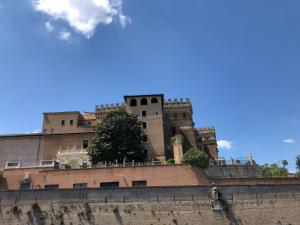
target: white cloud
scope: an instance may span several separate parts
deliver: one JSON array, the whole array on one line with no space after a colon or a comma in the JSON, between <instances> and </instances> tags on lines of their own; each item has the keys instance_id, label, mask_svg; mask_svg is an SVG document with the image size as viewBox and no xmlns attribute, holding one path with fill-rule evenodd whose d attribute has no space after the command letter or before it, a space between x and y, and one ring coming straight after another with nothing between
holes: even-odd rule
<instances>
[{"instance_id":1,"label":"white cloud","mask_svg":"<svg viewBox=\"0 0 300 225\"><path fill-rule=\"evenodd\" d=\"M130 19L122 14L122 0L33 0L34 8L38 11L45 13L49 15L55 19L60 19L68 22L70 26L78 32L82 34L87 38L90 38L93 34L96 28L99 24L108 25L112 23L116 18L123 28L128 23L130 23Z\"/></svg>"},{"instance_id":2,"label":"white cloud","mask_svg":"<svg viewBox=\"0 0 300 225\"><path fill-rule=\"evenodd\" d=\"M129 23L130 24L131 23L131 19L130 18L123 15L120 15L119 17L119 21L121 25L123 28Z\"/></svg>"},{"instance_id":3,"label":"white cloud","mask_svg":"<svg viewBox=\"0 0 300 225\"><path fill-rule=\"evenodd\" d=\"M59 38L62 40L68 41L68 39L69 41L71 37L71 33L67 31L61 31L59 34Z\"/></svg>"},{"instance_id":4,"label":"white cloud","mask_svg":"<svg viewBox=\"0 0 300 225\"><path fill-rule=\"evenodd\" d=\"M292 144L296 143L296 140L292 139L293 138L289 138L284 140L283 141L283 142L288 144Z\"/></svg>"},{"instance_id":5,"label":"white cloud","mask_svg":"<svg viewBox=\"0 0 300 225\"><path fill-rule=\"evenodd\" d=\"M228 140L221 140L217 141L217 144L220 149L231 149L233 144L233 142Z\"/></svg>"},{"instance_id":6,"label":"white cloud","mask_svg":"<svg viewBox=\"0 0 300 225\"><path fill-rule=\"evenodd\" d=\"M41 129L35 129L35 130L28 132L24 132L27 134L34 134L41 133Z\"/></svg>"},{"instance_id":7,"label":"white cloud","mask_svg":"<svg viewBox=\"0 0 300 225\"><path fill-rule=\"evenodd\" d=\"M50 33L55 29L53 25L52 25L49 21L45 23L45 27L48 32Z\"/></svg>"}]
</instances>

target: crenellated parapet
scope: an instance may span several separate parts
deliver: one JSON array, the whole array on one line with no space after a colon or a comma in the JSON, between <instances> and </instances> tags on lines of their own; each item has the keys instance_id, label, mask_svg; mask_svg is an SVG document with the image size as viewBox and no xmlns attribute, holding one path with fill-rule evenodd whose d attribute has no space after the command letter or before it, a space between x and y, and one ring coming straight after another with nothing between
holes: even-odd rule
<instances>
[{"instance_id":1,"label":"crenellated parapet","mask_svg":"<svg viewBox=\"0 0 300 225\"><path fill-rule=\"evenodd\" d=\"M125 103L116 103L114 104L106 104L96 105L96 119L99 120L103 120L108 113L114 110L123 109L125 109Z\"/></svg>"},{"instance_id":2,"label":"crenellated parapet","mask_svg":"<svg viewBox=\"0 0 300 225\"><path fill-rule=\"evenodd\" d=\"M197 128L197 131L201 134L210 134L215 135L215 128L212 126L210 127Z\"/></svg>"},{"instance_id":3,"label":"crenellated parapet","mask_svg":"<svg viewBox=\"0 0 300 225\"><path fill-rule=\"evenodd\" d=\"M166 119L182 119L191 118L191 117L193 113L191 100L187 98L185 99L182 98L178 99L174 98L176 99L170 99L164 100L163 111L164 109ZM177 115L176 116L176 117L173 116Z\"/></svg>"},{"instance_id":4,"label":"crenellated parapet","mask_svg":"<svg viewBox=\"0 0 300 225\"><path fill-rule=\"evenodd\" d=\"M207 153L213 158L218 158L218 154L217 143L215 128L213 127L206 127L202 128L199 128L195 129L196 143L196 144L199 149L201 149Z\"/></svg>"},{"instance_id":5,"label":"crenellated parapet","mask_svg":"<svg viewBox=\"0 0 300 225\"><path fill-rule=\"evenodd\" d=\"M125 103L115 103L113 104L106 104L96 105L96 112L100 110L112 109L116 109L125 108Z\"/></svg>"},{"instance_id":6,"label":"crenellated parapet","mask_svg":"<svg viewBox=\"0 0 300 225\"><path fill-rule=\"evenodd\" d=\"M215 141L216 139L216 135L215 128L213 127L206 127L202 128L196 128L195 131L197 140L201 141L199 142L211 141Z\"/></svg>"},{"instance_id":7,"label":"crenellated parapet","mask_svg":"<svg viewBox=\"0 0 300 225\"><path fill-rule=\"evenodd\" d=\"M178 108L192 107L192 106L191 102L189 98L184 98L186 99L181 98L179 99L176 98L172 99L165 99L164 102L164 109L175 108L173 109Z\"/></svg>"}]
</instances>

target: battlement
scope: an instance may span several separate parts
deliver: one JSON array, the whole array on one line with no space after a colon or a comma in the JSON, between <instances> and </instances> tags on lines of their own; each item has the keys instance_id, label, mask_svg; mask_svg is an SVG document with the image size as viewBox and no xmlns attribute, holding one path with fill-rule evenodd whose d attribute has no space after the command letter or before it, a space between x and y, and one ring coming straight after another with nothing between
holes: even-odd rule
<instances>
[{"instance_id":1,"label":"battlement","mask_svg":"<svg viewBox=\"0 0 300 225\"><path fill-rule=\"evenodd\" d=\"M164 100L164 110L178 110L187 109L187 108L191 110L192 112L192 104L189 98L184 99L182 98L179 99L179 100L176 98L172 99L170 99Z\"/></svg>"},{"instance_id":2,"label":"battlement","mask_svg":"<svg viewBox=\"0 0 300 225\"><path fill-rule=\"evenodd\" d=\"M211 133L215 134L215 129L212 125L211 127L207 127L199 128L196 129L200 134Z\"/></svg>"},{"instance_id":3,"label":"battlement","mask_svg":"<svg viewBox=\"0 0 300 225\"><path fill-rule=\"evenodd\" d=\"M96 105L96 111L108 109L112 110L110 109L116 109L125 108L125 103L114 103L112 104L106 104Z\"/></svg>"},{"instance_id":4,"label":"battlement","mask_svg":"<svg viewBox=\"0 0 300 225\"><path fill-rule=\"evenodd\" d=\"M213 127L205 127L203 128L199 128L195 129L196 131L196 136L199 140L204 141L210 140L214 140L216 139L216 135L215 128Z\"/></svg>"}]
</instances>

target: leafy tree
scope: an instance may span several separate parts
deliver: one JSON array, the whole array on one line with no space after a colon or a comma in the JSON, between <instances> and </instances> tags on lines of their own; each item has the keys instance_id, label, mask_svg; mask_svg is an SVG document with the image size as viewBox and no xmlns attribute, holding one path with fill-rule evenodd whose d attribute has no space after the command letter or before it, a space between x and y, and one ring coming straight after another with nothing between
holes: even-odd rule
<instances>
[{"instance_id":1,"label":"leafy tree","mask_svg":"<svg viewBox=\"0 0 300 225\"><path fill-rule=\"evenodd\" d=\"M282 160L281 162L283 166L283 168L286 168L287 164L288 166L288 161L286 160Z\"/></svg>"},{"instance_id":2,"label":"leafy tree","mask_svg":"<svg viewBox=\"0 0 300 225\"><path fill-rule=\"evenodd\" d=\"M262 171L264 177L283 177L288 175L288 170L284 167L280 167L275 163L274 163L270 165L266 164L265 165L261 167Z\"/></svg>"},{"instance_id":3,"label":"leafy tree","mask_svg":"<svg viewBox=\"0 0 300 225\"><path fill-rule=\"evenodd\" d=\"M296 166L299 173L300 171L300 155L297 155L296 158Z\"/></svg>"},{"instance_id":4,"label":"leafy tree","mask_svg":"<svg viewBox=\"0 0 300 225\"><path fill-rule=\"evenodd\" d=\"M116 160L120 163L124 161L130 161L134 160L140 162L144 161L146 157L142 142L143 134L142 125L135 115L127 113L124 108L120 110L116 110L109 112L102 122L96 126L95 133L91 146L88 149L88 153L90 157L93 164L106 161L115 162Z\"/></svg>"},{"instance_id":5,"label":"leafy tree","mask_svg":"<svg viewBox=\"0 0 300 225\"><path fill-rule=\"evenodd\" d=\"M167 160L166 163L169 164L175 164L175 159L173 158L171 158Z\"/></svg>"},{"instance_id":6,"label":"leafy tree","mask_svg":"<svg viewBox=\"0 0 300 225\"><path fill-rule=\"evenodd\" d=\"M185 153L184 153L182 162L183 161L184 163L188 163L191 165L196 166L202 168L207 168L209 164L209 156L204 152L194 147L195 148L192 148Z\"/></svg>"}]
</instances>

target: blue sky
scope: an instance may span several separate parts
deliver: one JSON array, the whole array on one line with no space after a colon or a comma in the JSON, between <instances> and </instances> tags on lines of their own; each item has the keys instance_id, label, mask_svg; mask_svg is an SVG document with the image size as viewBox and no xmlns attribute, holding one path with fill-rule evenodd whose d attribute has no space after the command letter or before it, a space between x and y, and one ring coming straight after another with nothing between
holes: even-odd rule
<instances>
[{"instance_id":1,"label":"blue sky","mask_svg":"<svg viewBox=\"0 0 300 225\"><path fill-rule=\"evenodd\" d=\"M245 157L250 151L258 163L280 162L283 158L289 160L289 170L295 170L294 158L300 151L300 74L300 2L296 0L253 0L249 1L193 0L186 1L166 0L126 0L110 1L88 0L84 2L98 2L98 6L83 6L81 1L63 0L77 10L78 18L61 5L51 6L48 0L0 0L0 92L1 100L0 121L0 133L18 133L34 131L42 126L42 113L46 111L66 111L70 110L93 111L96 104L122 102L123 95L134 94L164 93L167 98L188 97L192 100L196 127L215 125L218 140L225 140L225 148L220 150L220 155L226 157Z\"/></svg>"}]
</instances>

